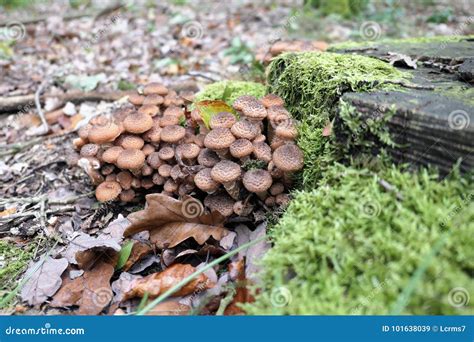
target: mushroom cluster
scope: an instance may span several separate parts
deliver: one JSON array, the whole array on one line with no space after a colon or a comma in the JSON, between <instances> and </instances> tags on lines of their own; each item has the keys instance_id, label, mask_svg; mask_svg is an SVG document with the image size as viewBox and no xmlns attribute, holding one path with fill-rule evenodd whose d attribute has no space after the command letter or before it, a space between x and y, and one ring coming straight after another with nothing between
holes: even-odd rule
<instances>
[{"instance_id":1,"label":"mushroom cluster","mask_svg":"<svg viewBox=\"0 0 474 342\"><path fill-rule=\"evenodd\" d=\"M129 101L133 106L123 108L111 118L97 117L79 131L79 138L73 142L80 151L79 165L83 167L97 186L96 196L99 201L109 201L117 199L126 202L133 201L141 188L143 192L161 192L174 197L189 195L203 200L204 206L227 217L233 215L248 216L256 204L268 206L285 205L289 199L287 191L291 184L292 174L303 167L303 154L295 143L297 130L280 97L270 94L259 100L251 96L241 96L233 104L234 112L221 112L213 116L205 124L197 108L189 112L185 106L191 99L179 96L159 83L151 83L144 87L142 93L130 96Z\"/></svg>"}]
</instances>

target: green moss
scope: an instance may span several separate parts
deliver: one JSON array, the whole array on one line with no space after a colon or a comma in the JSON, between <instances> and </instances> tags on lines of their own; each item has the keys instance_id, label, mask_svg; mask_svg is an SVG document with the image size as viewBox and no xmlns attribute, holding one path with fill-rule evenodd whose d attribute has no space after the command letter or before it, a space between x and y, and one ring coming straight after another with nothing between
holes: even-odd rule
<instances>
[{"instance_id":1,"label":"green moss","mask_svg":"<svg viewBox=\"0 0 474 342\"><path fill-rule=\"evenodd\" d=\"M0 240L0 297L2 297L4 293L11 291L15 284L18 276L25 270L33 255L34 244L30 244L27 246L19 247L13 243L4 240Z\"/></svg>"},{"instance_id":2,"label":"green moss","mask_svg":"<svg viewBox=\"0 0 474 342\"><path fill-rule=\"evenodd\" d=\"M235 100L239 97L243 95L252 95L258 98L265 96L265 86L259 83L242 81L223 81L219 82L213 83L205 87L202 91L197 94L195 98L195 102L206 100L224 100L227 104L232 105Z\"/></svg>"},{"instance_id":3,"label":"green moss","mask_svg":"<svg viewBox=\"0 0 474 342\"><path fill-rule=\"evenodd\" d=\"M464 86L465 85L459 86L454 86L453 87L451 83L448 87L437 87L434 91L439 93L440 95L460 100L466 104L474 107L474 88L468 85Z\"/></svg>"},{"instance_id":4,"label":"green moss","mask_svg":"<svg viewBox=\"0 0 474 342\"><path fill-rule=\"evenodd\" d=\"M397 306L402 314L474 314L473 303L457 308L450 304L448 298L451 289L462 287L469 293L474 293L474 281L472 277L474 270L474 203L474 178L463 179L456 175L440 182L436 174L425 171L413 174L392 166L380 171L377 175L367 170L359 170L337 164L329 168L317 189L309 192L298 192L280 222L271 230L274 246L264 258L263 289L256 297L256 302L246 306L247 313L253 314L390 314ZM394 190L381 186L381 182L390 185ZM422 277L413 277L418 272Z\"/></svg>"},{"instance_id":5,"label":"green moss","mask_svg":"<svg viewBox=\"0 0 474 342\"><path fill-rule=\"evenodd\" d=\"M347 150L344 146L348 141L341 142L339 134L347 129L355 130L350 124L350 117L360 120L356 112L341 118L337 115L339 99L344 92L365 92L375 90L399 89L392 83L408 79L410 75L400 71L388 64L374 58L354 55L345 55L329 53L305 52L296 54L284 54L274 59L269 68L268 79L269 92L277 94L285 100L286 107L299 122L300 137L298 143L305 155L305 166L302 176L302 184L307 188L313 188L325 168L344 156ZM323 129L331 122L335 122L335 129L336 133L327 138L322 135ZM384 127L379 124L374 125L369 122L362 129L375 133L375 127ZM387 140L381 133L379 138ZM366 137L359 134L359 138Z\"/></svg>"},{"instance_id":6,"label":"green moss","mask_svg":"<svg viewBox=\"0 0 474 342\"><path fill-rule=\"evenodd\" d=\"M345 42L333 44L329 47L328 51L348 50L357 49L361 49L374 46L386 44L396 45L398 44L402 45L411 44L438 43L448 43L457 42L474 38L474 35L469 35L465 36L459 35L453 36L444 36L424 37L420 37L397 39L383 39L375 41L349 42Z\"/></svg>"}]
</instances>

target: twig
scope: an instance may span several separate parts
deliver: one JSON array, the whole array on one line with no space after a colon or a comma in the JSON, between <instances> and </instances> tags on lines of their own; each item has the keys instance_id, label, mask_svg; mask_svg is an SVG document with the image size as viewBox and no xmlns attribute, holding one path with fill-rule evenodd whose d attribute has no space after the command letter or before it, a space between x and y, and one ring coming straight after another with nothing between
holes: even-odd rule
<instances>
[{"instance_id":1,"label":"twig","mask_svg":"<svg viewBox=\"0 0 474 342\"><path fill-rule=\"evenodd\" d=\"M35 135L42 135L46 134L49 130L49 127L47 122L45 116L44 112L43 112L40 100L40 96L44 89L47 84L50 83L46 79L38 88L35 94L35 105L42 123L42 126L39 127L34 130Z\"/></svg>"},{"instance_id":2,"label":"twig","mask_svg":"<svg viewBox=\"0 0 474 342\"><path fill-rule=\"evenodd\" d=\"M5 217L0 217L0 222L8 222L18 218L26 217L39 216L41 221L44 221L44 219L47 215L59 213L60 212L71 211L75 210L75 206L64 206L59 208L47 210L44 210L44 206L40 204L40 213L29 211L31 212L26 212L13 214ZM40 223L44 226L45 222ZM42 201L41 204L46 202Z\"/></svg>"},{"instance_id":3,"label":"twig","mask_svg":"<svg viewBox=\"0 0 474 342\"><path fill-rule=\"evenodd\" d=\"M42 138L34 138L36 139L32 139L25 142L13 143L14 144L1 145L0 148L0 157L1 157L16 153L39 142L43 140Z\"/></svg>"},{"instance_id":4,"label":"twig","mask_svg":"<svg viewBox=\"0 0 474 342\"><path fill-rule=\"evenodd\" d=\"M210 76L209 74L205 74L200 72L194 71L189 71L188 70L187 75L195 77L200 77L211 81L214 82L220 81L221 79L220 75L218 75L218 78Z\"/></svg>"}]
</instances>

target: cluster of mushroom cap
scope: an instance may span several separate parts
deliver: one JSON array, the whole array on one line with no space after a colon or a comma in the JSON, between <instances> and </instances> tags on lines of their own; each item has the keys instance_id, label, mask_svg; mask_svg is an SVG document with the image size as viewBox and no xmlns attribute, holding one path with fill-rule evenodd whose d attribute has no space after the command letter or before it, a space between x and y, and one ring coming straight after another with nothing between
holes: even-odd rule
<instances>
[{"instance_id":1,"label":"cluster of mushroom cap","mask_svg":"<svg viewBox=\"0 0 474 342\"><path fill-rule=\"evenodd\" d=\"M257 204L268 206L285 205L289 199L287 192L291 184L291 175L303 167L303 154L295 143L297 132L296 126L284 106L283 100L275 95L269 94L259 100L251 96L241 96L233 104L235 112L221 112L213 116L205 126L198 109L189 112L185 106L191 99L182 97L160 84L153 83L143 87L143 92L129 97L129 101L133 106L119 110L112 118L97 117L79 131L79 138L74 142L81 155L79 162L97 186L96 196L99 201L108 201L119 199L126 202L134 200L139 189L144 192L162 192L178 198L187 195L203 200L204 206L211 211L217 211L225 217L233 215L248 216Z\"/></svg>"}]
</instances>

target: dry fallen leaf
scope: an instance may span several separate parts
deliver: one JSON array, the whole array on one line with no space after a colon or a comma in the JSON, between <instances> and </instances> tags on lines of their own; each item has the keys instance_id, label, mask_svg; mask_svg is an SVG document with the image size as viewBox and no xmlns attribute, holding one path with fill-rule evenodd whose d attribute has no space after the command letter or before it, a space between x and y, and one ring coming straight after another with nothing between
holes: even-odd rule
<instances>
[{"instance_id":1,"label":"dry fallen leaf","mask_svg":"<svg viewBox=\"0 0 474 342\"><path fill-rule=\"evenodd\" d=\"M128 271L133 265L154 250L153 249L149 244L138 241L134 241L134 242L130 255L123 268L124 271Z\"/></svg>"},{"instance_id":2,"label":"dry fallen leaf","mask_svg":"<svg viewBox=\"0 0 474 342\"><path fill-rule=\"evenodd\" d=\"M176 299L172 299L165 301L156 305L153 309L146 313L146 315L169 316L182 315L186 315L190 312L191 308L187 305L181 303Z\"/></svg>"},{"instance_id":3,"label":"dry fallen leaf","mask_svg":"<svg viewBox=\"0 0 474 342\"><path fill-rule=\"evenodd\" d=\"M121 247L117 241L106 236L102 237L93 237L87 234L83 233L79 233L76 237L71 240L67 248L62 254L71 264L77 264L77 253L87 251L106 251L108 250L118 252L120 251Z\"/></svg>"},{"instance_id":4,"label":"dry fallen leaf","mask_svg":"<svg viewBox=\"0 0 474 342\"><path fill-rule=\"evenodd\" d=\"M138 211L127 216L132 225L125 230L124 236L128 236L144 230L150 230L150 240L160 248L171 248L191 237L195 239L199 244L203 244L211 237L218 241L228 234L228 230L220 226L225 221L223 217L214 213L199 216L191 214L190 205L197 204L197 200L190 197L180 201L168 196L161 194L150 194L146 196L147 206L144 210Z\"/></svg>"},{"instance_id":5,"label":"dry fallen leaf","mask_svg":"<svg viewBox=\"0 0 474 342\"><path fill-rule=\"evenodd\" d=\"M21 296L22 300L26 301L31 305L37 305L41 304L50 297L54 295L61 286L62 282L61 276L68 266L68 261L64 258L58 259L54 259L49 256L43 261L41 260L31 266L26 273L27 276L32 275L26 282L21 291ZM42 263L39 267L37 266Z\"/></svg>"},{"instance_id":6,"label":"dry fallen leaf","mask_svg":"<svg viewBox=\"0 0 474 342\"><path fill-rule=\"evenodd\" d=\"M249 303L254 301L254 299L247 287L247 280L245 274L245 264L244 259L229 263L229 273L232 280L236 282L236 292L234 297L231 303L227 307L224 312L225 315L240 315L245 314L244 310L237 305L240 303Z\"/></svg>"},{"instance_id":7,"label":"dry fallen leaf","mask_svg":"<svg viewBox=\"0 0 474 342\"><path fill-rule=\"evenodd\" d=\"M143 278L135 280L131 286L133 288L125 294L125 299L136 297L143 297L146 292L150 298L156 297L165 292L184 279L196 271L196 268L188 264L176 264L161 272L155 273ZM173 297L186 296L198 290L202 291L202 290L210 288L214 285L204 274L201 274L172 295Z\"/></svg>"}]
</instances>

